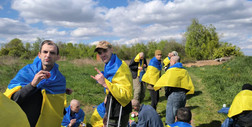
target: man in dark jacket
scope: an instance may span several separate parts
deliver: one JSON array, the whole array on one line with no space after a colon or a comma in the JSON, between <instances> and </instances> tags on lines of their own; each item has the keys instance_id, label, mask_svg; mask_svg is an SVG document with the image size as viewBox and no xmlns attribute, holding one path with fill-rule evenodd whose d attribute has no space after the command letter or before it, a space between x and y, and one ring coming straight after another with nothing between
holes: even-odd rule
<instances>
[{"instance_id":1,"label":"man in dark jacket","mask_svg":"<svg viewBox=\"0 0 252 127\"><path fill-rule=\"evenodd\" d=\"M145 71L146 66L147 68L147 63L145 58L144 57L144 53L142 52L140 52L137 56L132 59L129 65L130 70L131 70L133 81L134 98L135 99L139 101L141 103L143 100L145 96L145 90L146 88L144 82L141 82L141 73L142 75Z\"/></svg>"},{"instance_id":2,"label":"man in dark jacket","mask_svg":"<svg viewBox=\"0 0 252 127\"><path fill-rule=\"evenodd\" d=\"M140 104L138 100L133 99L132 102L132 108L136 111L138 112L134 112L130 113L135 115L132 116L138 116L138 122L136 125L135 121L130 120L130 123L131 127L163 127L163 124L160 117L156 111L152 106L148 105L144 105L144 104L140 106Z\"/></svg>"}]
</instances>

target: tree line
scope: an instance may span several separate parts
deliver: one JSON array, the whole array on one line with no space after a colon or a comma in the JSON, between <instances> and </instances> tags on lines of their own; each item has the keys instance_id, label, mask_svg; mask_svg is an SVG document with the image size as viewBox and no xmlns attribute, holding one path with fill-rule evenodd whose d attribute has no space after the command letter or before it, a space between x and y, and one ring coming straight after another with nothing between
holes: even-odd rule
<instances>
[{"instance_id":1,"label":"tree line","mask_svg":"<svg viewBox=\"0 0 252 127\"><path fill-rule=\"evenodd\" d=\"M174 51L178 52L183 61L192 60L200 60L211 59L234 55L235 56L240 56L244 54L240 50L240 48L227 42L220 42L218 34L215 27L213 25L207 26L201 25L197 19L192 19L192 25L188 26L187 31L184 35L184 38L182 44L174 40L162 40L158 42L152 41L145 43L141 42L139 43L135 43L131 45L113 45L114 52L122 59L127 60L132 59L136 54L140 52L144 52L146 58L151 58L154 56L154 52L158 49L162 51L163 57L167 56L169 52ZM19 38L14 38L3 46L0 51L0 56L8 56L19 57L23 59L29 59L33 58L37 55L39 51L39 47L43 39L39 38L33 43L23 43ZM96 45L90 45L82 43L75 44L71 43L56 42L59 47L60 51L60 56L66 57L68 59L81 59L88 58L95 59L97 54L94 51Z\"/></svg>"}]
</instances>

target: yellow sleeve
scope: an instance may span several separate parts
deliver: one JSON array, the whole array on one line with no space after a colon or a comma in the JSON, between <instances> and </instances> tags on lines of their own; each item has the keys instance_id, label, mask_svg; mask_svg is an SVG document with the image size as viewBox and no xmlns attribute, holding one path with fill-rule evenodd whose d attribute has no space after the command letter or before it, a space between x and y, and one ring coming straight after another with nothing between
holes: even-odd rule
<instances>
[{"instance_id":1,"label":"yellow sleeve","mask_svg":"<svg viewBox=\"0 0 252 127\"><path fill-rule=\"evenodd\" d=\"M112 82L111 82L106 79L105 80L106 83L110 92L111 92L114 98L124 107L130 102L133 97L132 91L133 93L132 84L132 76L130 71L127 65L124 61L122 61L122 65L120 67L117 71L112 80Z\"/></svg>"}]
</instances>

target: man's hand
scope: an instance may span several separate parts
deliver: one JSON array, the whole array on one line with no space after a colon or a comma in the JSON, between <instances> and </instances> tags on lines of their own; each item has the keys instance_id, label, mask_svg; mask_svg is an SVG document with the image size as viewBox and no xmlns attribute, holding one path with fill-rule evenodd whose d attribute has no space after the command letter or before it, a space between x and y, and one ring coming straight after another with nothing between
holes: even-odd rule
<instances>
[{"instance_id":1,"label":"man's hand","mask_svg":"<svg viewBox=\"0 0 252 127\"><path fill-rule=\"evenodd\" d=\"M105 78L103 74L96 68L94 69L99 73L97 75L93 76L92 75L90 76L94 79L105 88L107 89L108 88L105 82Z\"/></svg>"},{"instance_id":2,"label":"man's hand","mask_svg":"<svg viewBox=\"0 0 252 127\"><path fill-rule=\"evenodd\" d=\"M138 67L138 70L142 70L143 68L142 67Z\"/></svg>"},{"instance_id":3,"label":"man's hand","mask_svg":"<svg viewBox=\"0 0 252 127\"><path fill-rule=\"evenodd\" d=\"M31 83L32 86L35 87L36 87L39 82L44 79L47 79L47 75L51 74L50 73L50 72L42 70L38 72L34 77Z\"/></svg>"},{"instance_id":4,"label":"man's hand","mask_svg":"<svg viewBox=\"0 0 252 127\"><path fill-rule=\"evenodd\" d=\"M144 64L143 67L146 67L148 65Z\"/></svg>"},{"instance_id":5,"label":"man's hand","mask_svg":"<svg viewBox=\"0 0 252 127\"><path fill-rule=\"evenodd\" d=\"M76 123L76 119L71 119L70 123L69 124L70 127L72 126Z\"/></svg>"}]
</instances>

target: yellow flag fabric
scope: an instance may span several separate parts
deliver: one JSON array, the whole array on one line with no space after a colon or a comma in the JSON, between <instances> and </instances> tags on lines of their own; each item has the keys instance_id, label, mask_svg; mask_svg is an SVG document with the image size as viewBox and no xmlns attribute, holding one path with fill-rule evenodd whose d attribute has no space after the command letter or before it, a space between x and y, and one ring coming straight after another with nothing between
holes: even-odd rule
<instances>
[{"instance_id":1,"label":"yellow flag fabric","mask_svg":"<svg viewBox=\"0 0 252 127\"><path fill-rule=\"evenodd\" d=\"M163 61L164 67L168 66L168 65L170 62L169 58L167 56Z\"/></svg>"},{"instance_id":2,"label":"yellow flag fabric","mask_svg":"<svg viewBox=\"0 0 252 127\"><path fill-rule=\"evenodd\" d=\"M5 92L4 91L4 95L8 97L10 100L11 98L11 97L15 92L19 91L22 87L21 86L17 86L11 89L7 88Z\"/></svg>"},{"instance_id":3,"label":"yellow flag fabric","mask_svg":"<svg viewBox=\"0 0 252 127\"><path fill-rule=\"evenodd\" d=\"M119 67L112 80L112 82L108 81L110 80L105 79L105 81L107 85L109 90L115 99L124 107L128 104L129 104L131 100L133 97L132 79L132 76L129 68L127 64L123 61L122 62L122 63L120 67Z\"/></svg>"},{"instance_id":4,"label":"yellow flag fabric","mask_svg":"<svg viewBox=\"0 0 252 127\"><path fill-rule=\"evenodd\" d=\"M194 94L194 86L192 82L191 78L186 70L182 68L171 68L167 70L156 83L154 86L154 90L157 90L161 88L162 87L168 86L169 87L183 88L187 90L190 90L185 94Z\"/></svg>"},{"instance_id":5,"label":"yellow flag fabric","mask_svg":"<svg viewBox=\"0 0 252 127\"><path fill-rule=\"evenodd\" d=\"M138 66L138 67L142 67L143 69L144 62L143 64L144 61L140 59L140 52L134 59L134 61L139 63ZM138 70L137 75L139 78L141 70Z\"/></svg>"},{"instance_id":6,"label":"yellow flag fabric","mask_svg":"<svg viewBox=\"0 0 252 127\"><path fill-rule=\"evenodd\" d=\"M140 53L138 53L134 59L135 62L139 62L140 60Z\"/></svg>"},{"instance_id":7,"label":"yellow flag fabric","mask_svg":"<svg viewBox=\"0 0 252 127\"><path fill-rule=\"evenodd\" d=\"M91 122L92 127L103 127L103 117L102 119L97 110L97 108L96 108L93 113L90 119L90 124Z\"/></svg>"},{"instance_id":8,"label":"yellow flag fabric","mask_svg":"<svg viewBox=\"0 0 252 127\"><path fill-rule=\"evenodd\" d=\"M230 108L228 113L228 117L230 118L243 112L244 111L252 111L252 91L250 90L243 90L239 92L235 97Z\"/></svg>"},{"instance_id":9,"label":"yellow flag fabric","mask_svg":"<svg viewBox=\"0 0 252 127\"><path fill-rule=\"evenodd\" d=\"M147 83L150 84L154 85L158 80L160 76L161 73L162 72L155 67L153 66L148 66L146 71L142 78L142 81Z\"/></svg>"},{"instance_id":10,"label":"yellow flag fabric","mask_svg":"<svg viewBox=\"0 0 252 127\"><path fill-rule=\"evenodd\" d=\"M0 93L0 112L1 110L0 117L0 126L3 127L30 127L30 125L25 113L23 111L17 103L11 100L4 95L5 94Z\"/></svg>"},{"instance_id":11,"label":"yellow flag fabric","mask_svg":"<svg viewBox=\"0 0 252 127\"><path fill-rule=\"evenodd\" d=\"M44 90L41 91L43 98L41 110L41 113L37 123L36 126L37 127L50 127L48 126L56 127L60 127L63 119L64 104L65 94L46 94L46 91Z\"/></svg>"}]
</instances>

